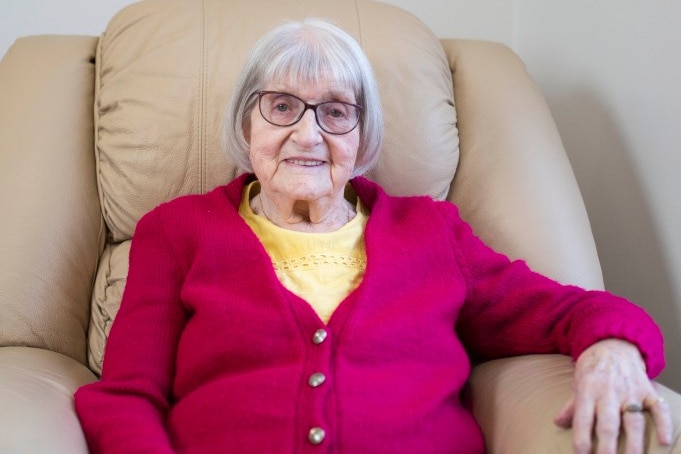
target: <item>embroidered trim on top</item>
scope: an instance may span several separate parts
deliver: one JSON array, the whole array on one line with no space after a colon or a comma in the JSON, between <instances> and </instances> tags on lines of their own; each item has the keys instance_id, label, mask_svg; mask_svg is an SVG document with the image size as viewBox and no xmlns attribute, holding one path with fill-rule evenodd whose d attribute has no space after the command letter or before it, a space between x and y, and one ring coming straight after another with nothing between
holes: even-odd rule
<instances>
[{"instance_id":1,"label":"embroidered trim on top","mask_svg":"<svg viewBox=\"0 0 681 454\"><path fill-rule=\"evenodd\" d=\"M350 257L342 255L324 254L310 254L305 256L279 261L273 263L275 270L280 271L289 271L312 268L318 266L330 265L339 266L364 270L366 267L366 258Z\"/></svg>"}]
</instances>

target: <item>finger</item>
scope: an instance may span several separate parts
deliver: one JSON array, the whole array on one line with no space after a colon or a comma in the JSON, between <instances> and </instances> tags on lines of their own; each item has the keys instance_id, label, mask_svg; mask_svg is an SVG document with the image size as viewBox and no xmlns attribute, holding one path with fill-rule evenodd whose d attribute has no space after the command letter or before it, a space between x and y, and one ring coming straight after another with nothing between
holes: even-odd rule
<instances>
[{"instance_id":1,"label":"finger","mask_svg":"<svg viewBox=\"0 0 681 454\"><path fill-rule=\"evenodd\" d=\"M663 445L671 445L673 434L673 426L670 411L667 402L660 398L656 397L652 399L645 399L644 404L649 410L655 424L658 441Z\"/></svg>"},{"instance_id":2,"label":"finger","mask_svg":"<svg viewBox=\"0 0 681 454\"><path fill-rule=\"evenodd\" d=\"M608 403L601 403L597 409L596 422L597 454L607 454L616 453L621 424L621 414L619 405Z\"/></svg>"},{"instance_id":3,"label":"finger","mask_svg":"<svg viewBox=\"0 0 681 454\"><path fill-rule=\"evenodd\" d=\"M573 446L575 454L587 454L591 453L592 445L592 437L595 414L595 404L589 400L583 400L578 403L575 402L574 410L574 415L572 419L573 441Z\"/></svg>"},{"instance_id":4,"label":"finger","mask_svg":"<svg viewBox=\"0 0 681 454\"><path fill-rule=\"evenodd\" d=\"M571 427L575 409L575 405L574 396L568 400L554 418L554 424L562 428L567 429Z\"/></svg>"},{"instance_id":5,"label":"finger","mask_svg":"<svg viewBox=\"0 0 681 454\"><path fill-rule=\"evenodd\" d=\"M626 411L622 413L622 423L625 434L625 445L624 454L640 454L644 452L645 418L643 412L630 412Z\"/></svg>"}]
</instances>

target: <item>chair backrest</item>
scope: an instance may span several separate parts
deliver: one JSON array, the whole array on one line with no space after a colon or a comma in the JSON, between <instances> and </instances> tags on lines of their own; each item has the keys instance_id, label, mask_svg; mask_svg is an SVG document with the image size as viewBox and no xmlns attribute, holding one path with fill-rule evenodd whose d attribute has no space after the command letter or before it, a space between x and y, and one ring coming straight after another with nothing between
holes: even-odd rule
<instances>
[{"instance_id":1,"label":"chair backrest","mask_svg":"<svg viewBox=\"0 0 681 454\"><path fill-rule=\"evenodd\" d=\"M94 170L92 102L94 81L94 59L97 39L93 37L53 36L37 36L19 39L0 62L0 346L28 346L56 351L85 363L92 283L105 236L105 227L101 215Z\"/></svg>"},{"instance_id":2,"label":"chair backrest","mask_svg":"<svg viewBox=\"0 0 681 454\"><path fill-rule=\"evenodd\" d=\"M147 0L127 7L113 18L97 46L94 76L94 170L106 240L100 249L102 234L92 239L94 254L99 253L92 294L88 346L89 366L99 372L106 338L116 314L125 282L130 241L137 219L159 203L183 194L205 192L234 178L239 172L222 152L221 135L224 108L248 51L261 34L284 21L315 17L330 20L353 35L367 53L378 79L386 125L386 135L379 166L368 175L393 195L424 194L455 201L478 234L491 245L514 258L525 258L533 267L562 281L590 287L602 286L598 260L579 191L544 99L513 52L497 44L456 40L439 41L420 21L398 8L369 0L229 0ZM60 139L56 131L43 141ZM67 270L74 264L58 263ZM57 261L59 250L51 251Z\"/></svg>"}]
</instances>

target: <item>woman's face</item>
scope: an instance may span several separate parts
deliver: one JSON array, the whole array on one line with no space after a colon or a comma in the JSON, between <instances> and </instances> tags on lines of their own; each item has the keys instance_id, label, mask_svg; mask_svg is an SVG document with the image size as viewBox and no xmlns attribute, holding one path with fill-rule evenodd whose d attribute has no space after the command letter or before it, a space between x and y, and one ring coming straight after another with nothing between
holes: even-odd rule
<instances>
[{"instance_id":1,"label":"woman's face","mask_svg":"<svg viewBox=\"0 0 681 454\"><path fill-rule=\"evenodd\" d=\"M314 110L307 109L300 121L290 126L284 127L272 125L264 119L256 105L251 114L248 138L250 146L250 159L253 169L265 192L277 197L283 197L298 201L322 201L322 199L336 199L343 194L344 188L351 176L354 169L359 145L359 127L344 135L335 135L323 131L316 122ZM309 104L316 104L328 101L341 101L356 104L354 93L351 89L343 88L329 82L323 82L311 86L295 86L286 83L268 85L265 90L288 93L296 96Z\"/></svg>"}]
</instances>

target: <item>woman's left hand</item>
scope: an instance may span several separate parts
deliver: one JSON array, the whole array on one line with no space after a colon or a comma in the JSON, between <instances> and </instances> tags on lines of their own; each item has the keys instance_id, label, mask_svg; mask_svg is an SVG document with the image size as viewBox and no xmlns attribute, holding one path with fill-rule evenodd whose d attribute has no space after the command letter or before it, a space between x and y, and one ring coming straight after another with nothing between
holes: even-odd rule
<instances>
[{"instance_id":1,"label":"woman's left hand","mask_svg":"<svg viewBox=\"0 0 681 454\"><path fill-rule=\"evenodd\" d=\"M577 358L576 365L573 395L555 418L555 424L565 428L572 427L574 452L578 454L587 454L592 452L592 434L595 434L597 447L593 452L600 454L617 454L618 439L621 429L625 435L625 454L644 453L645 428L646 422L643 411L650 411L656 428L657 437L661 445L670 445L672 436L672 423L668 406L658 395L653 383L647 377L644 362L636 346L625 341L613 339L598 342L587 349Z\"/></svg>"}]
</instances>

